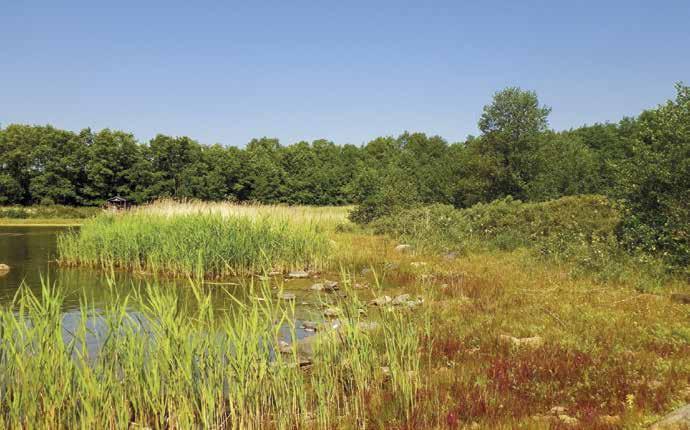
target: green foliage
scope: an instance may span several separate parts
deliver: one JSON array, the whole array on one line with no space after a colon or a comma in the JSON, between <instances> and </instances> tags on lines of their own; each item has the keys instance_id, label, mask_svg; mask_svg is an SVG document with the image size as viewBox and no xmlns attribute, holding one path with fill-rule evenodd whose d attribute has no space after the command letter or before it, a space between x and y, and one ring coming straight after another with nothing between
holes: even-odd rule
<instances>
[{"instance_id":1,"label":"green foliage","mask_svg":"<svg viewBox=\"0 0 690 430\"><path fill-rule=\"evenodd\" d=\"M467 209L458 210L448 205L434 205L404 210L378 220L373 224L377 232L389 234L421 247L439 251L489 250L493 249L512 250L522 246L537 249L543 254L554 254L564 257L572 249L595 244L615 242L615 234L621 219L619 212L604 196L588 196L566 197L542 203L524 203L509 197L486 204L479 204Z\"/></svg>"},{"instance_id":2,"label":"green foliage","mask_svg":"<svg viewBox=\"0 0 690 430\"><path fill-rule=\"evenodd\" d=\"M627 244L635 249L661 253L669 257L678 267L687 268L690 264L690 87L678 84L676 99L642 114L638 122L638 129L631 150L631 157L620 164L617 170L618 178L613 194L625 203L626 213L624 236Z\"/></svg>"},{"instance_id":3,"label":"green foliage","mask_svg":"<svg viewBox=\"0 0 690 430\"><path fill-rule=\"evenodd\" d=\"M375 138L363 146L339 145L324 139L284 146L275 138L254 139L243 148L203 145L188 137L157 136L148 143L139 143L131 133L106 129L95 133L86 128L77 134L47 126L12 125L0 130L0 204L34 204L99 205L116 194L138 203L162 197L316 205L358 204L350 218L363 224L405 208L437 203L463 208L508 197L534 203L572 195L599 194L621 203L625 219L620 233L630 251L660 255L677 268L690 267L689 206L690 194L689 88L678 83L676 99L615 124L597 124L559 132L547 129L550 109L540 103L536 93L513 87L497 92L484 108L478 125L482 135L451 144L440 137L406 132L400 135Z\"/></svg>"},{"instance_id":4,"label":"green foliage","mask_svg":"<svg viewBox=\"0 0 690 430\"><path fill-rule=\"evenodd\" d=\"M375 335L362 328L357 310L362 304L356 298L344 300L337 305L345 311L337 329L321 332L309 340L313 352L308 372L300 368L294 307L276 299L269 284L243 285L251 300L242 301L226 290L215 293L233 305L225 309L214 307L210 290L190 281L191 299L186 300L179 290L152 284L125 297L114 296L98 311L83 297L78 310L70 314L75 327L69 327L61 310L65 299L59 288L45 284L37 296L28 287L21 287L11 305L0 309L0 384L3 388L0 406L0 428L72 429L77 428L233 428L332 428L345 423L354 428L372 419L371 396L387 400L387 411L395 417L407 417L412 412L419 384L420 351L420 331L402 310L383 318ZM295 351L277 352L284 341L290 341ZM384 365L391 369L387 378L380 369Z\"/></svg>"}]
</instances>

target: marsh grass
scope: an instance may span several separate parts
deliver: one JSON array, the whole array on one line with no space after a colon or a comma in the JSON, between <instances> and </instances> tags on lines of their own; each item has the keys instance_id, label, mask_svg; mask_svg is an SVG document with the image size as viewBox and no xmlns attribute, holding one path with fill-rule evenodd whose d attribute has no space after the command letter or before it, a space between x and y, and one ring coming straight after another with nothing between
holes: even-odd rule
<instances>
[{"instance_id":1,"label":"marsh grass","mask_svg":"<svg viewBox=\"0 0 690 430\"><path fill-rule=\"evenodd\" d=\"M162 199L149 204L134 208L135 212L148 214L169 216L190 215L219 215L225 218L244 217L255 219L269 216L280 219L290 219L292 223L303 224L316 224L323 230L347 229L346 225L352 225L346 216L353 206L299 206L254 204L248 203L244 204L225 202L179 201L167 199Z\"/></svg>"},{"instance_id":2,"label":"marsh grass","mask_svg":"<svg viewBox=\"0 0 690 430\"><path fill-rule=\"evenodd\" d=\"M75 330L67 331L60 309L63 298L58 287L44 282L40 296L23 286L11 306L0 310L0 428L107 428L122 429L151 427L155 429L220 428L331 428L338 426L365 428L372 418L371 397L394 399L386 409L389 414L402 420L410 413L415 395L416 377L408 371L419 368L418 344L413 325L400 315L382 319L379 332L363 331L358 323L360 303L355 299L337 302L344 311L340 329L325 332L315 341L311 367L301 369L296 354L278 354L274 343L284 338L287 324L287 339L297 346L294 323L294 306L273 299L274 293L266 283L245 285L255 299L220 312L212 307L210 292L198 283L189 283L195 299L188 303L174 292L152 284L130 295L118 297L114 288L110 304L97 311L83 300ZM391 366L390 380L386 379L379 369L384 365Z\"/></svg>"},{"instance_id":3,"label":"marsh grass","mask_svg":"<svg viewBox=\"0 0 690 430\"><path fill-rule=\"evenodd\" d=\"M331 245L321 225L316 221L297 222L289 217L263 215L250 216L246 214L228 216L218 213L203 213L197 212L164 214L140 210L129 213L112 215L103 215L88 221L78 230L58 236L59 262L64 265L83 265L102 268L118 268L143 272L154 272L172 275L197 276L216 278L250 273L262 267L284 270L296 268L319 268L327 260Z\"/></svg>"}]
</instances>

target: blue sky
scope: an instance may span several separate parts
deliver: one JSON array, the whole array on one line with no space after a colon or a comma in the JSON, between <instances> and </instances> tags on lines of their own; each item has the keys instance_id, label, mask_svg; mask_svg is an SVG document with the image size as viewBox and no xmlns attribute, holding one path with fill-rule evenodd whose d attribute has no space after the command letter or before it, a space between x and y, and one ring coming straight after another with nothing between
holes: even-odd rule
<instances>
[{"instance_id":1,"label":"blue sky","mask_svg":"<svg viewBox=\"0 0 690 430\"><path fill-rule=\"evenodd\" d=\"M50 124L69 129L109 127L133 132L142 141L160 133L190 136L202 142L242 146L253 137L279 137L282 143L327 138L339 143L361 144L379 135L395 135L406 130L440 135L454 142L477 133L476 122L494 92L509 85L537 91L542 102L552 107L551 126L559 130L597 121L614 121L660 103L674 95L673 82L690 82L690 2L684 1L394 1L166 2L30 1L3 1L0 13L0 123Z\"/></svg>"}]
</instances>

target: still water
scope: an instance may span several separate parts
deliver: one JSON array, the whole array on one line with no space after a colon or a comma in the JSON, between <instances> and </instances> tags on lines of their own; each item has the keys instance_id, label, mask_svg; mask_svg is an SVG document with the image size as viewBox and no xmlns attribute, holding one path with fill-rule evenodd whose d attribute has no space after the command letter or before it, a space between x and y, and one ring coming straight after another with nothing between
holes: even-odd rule
<instances>
[{"instance_id":1,"label":"still water","mask_svg":"<svg viewBox=\"0 0 690 430\"><path fill-rule=\"evenodd\" d=\"M69 229L65 227L14 227L0 226L0 262L10 266L10 272L0 277L0 306L5 307L11 304L22 283L40 297L42 282L49 282L56 285L64 297L62 308L64 329L68 331L80 320L80 302L86 301L91 309L95 309L97 313L110 301L115 293L122 297L136 289L142 289L148 284L155 283L156 288L175 288L180 298L192 299L188 281L183 279L158 279L121 272L108 275L104 271L93 269L59 267L56 262L57 254L57 235ZM309 334L300 328L300 320L318 317L318 307L310 304L313 299L309 293L305 293L305 286L291 281L290 287L297 296L296 316L297 320L297 336L301 338ZM241 301L250 299L246 293L246 289L239 286L225 285L211 285L210 289L212 296L214 308L219 311L227 310L237 303L228 296L228 291ZM97 342L93 339L90 347L97 348ZM137 308L131 308L130 313L138 313ZM287 338L287 326L284 332Z\"/></svg>"}]
</instances>

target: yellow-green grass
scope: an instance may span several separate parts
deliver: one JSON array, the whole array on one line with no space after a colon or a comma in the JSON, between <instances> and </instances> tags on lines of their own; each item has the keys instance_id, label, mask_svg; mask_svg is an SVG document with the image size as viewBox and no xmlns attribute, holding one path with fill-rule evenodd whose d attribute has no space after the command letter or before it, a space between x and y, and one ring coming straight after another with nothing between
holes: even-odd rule
<instances>
[{"instance_id":1,"label":"yellow-green grass","mask_svg":"<svg viewBox=\"0 0 690 430\"><path fill-rule=\"evenodd\" d=\"M34 296L27 287L20 290L13 305L0 310L0 386L3 390L0 405L0 428L40 428L53 429L98 428L128 429L133 428L173 429L206 428L250 429L335 428L360 428L379 419L390 423L407 420L415 409L420 367L419 331L403 309L387 315L375 331L361 329L359 311L362 306L356 299L336 303L343 311L340 330L322 332L313 344L312 365L306 370L300 367L296 348L283 354L274 353L279 341L286 336L280 325L288 323L287 337L295 345L294 306L276 300L268 285L246 285L257 299L220 313L213 308L208 290L191 283L196 298L192 304L181 300L174 291L152 286L127 297L115 297L99 314L84 300L75 330L66 331L60 309L63 298L58 289L44 284L41 296ZM372 397L380 405L385 399L385 407L371 408ZM87 347L97 342L101 344L97 352Z\"/></svg>"},{"instance_id":2,"label":"yellow-green grass","mask_svg":"<svg viewBox=\"0 0 690 430\"><path fill-rule=\"evenodd\" d=\"M347 217L353 206L293 206L283 205L245 204L222 202L212 202L190 201L184 202L162 199L146 205L133 208L132 212L170 216L188 215L192 214L219 215L225 218L241 217L256 218L263 218L268 217L282 219L287 219L296 224L314 224L325 230L331 230L351 224Z\"/></svg>"},{"instance_id":3,"label":"yellow-green grass","mask_svg":"<svg viewBox=\"0 0 690 430\"><path fill-rule=\"evenodd\" d=\"M84 265L105 268L121 268L130 270L209 278L217 278L255 272L261 267L283 270L311 268L318 269L328 257L331 245L322 227L316 222L295 222L287 217L260 215L251 217L246 215L226 216L216 213L190 213L170 215L144 211L134 211L121 214L100 216L84 223L79 230L60 235L58 239L59 262L64 265Z\"/></svg>"}]
</instances>

